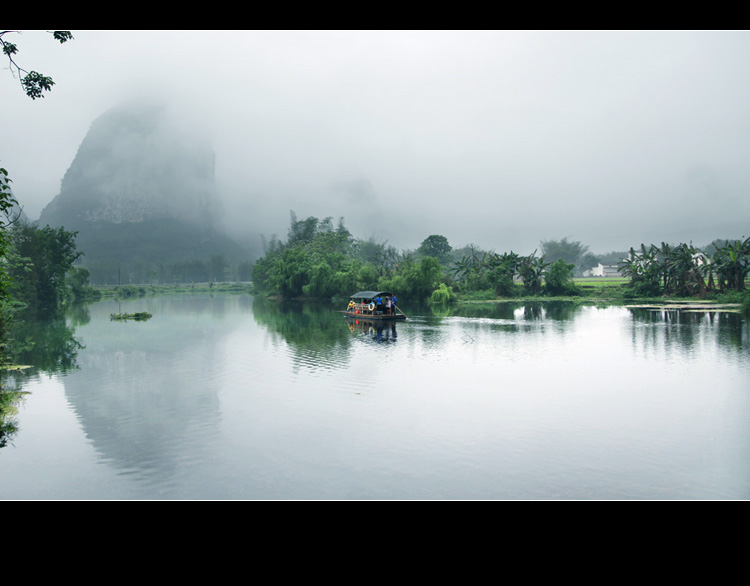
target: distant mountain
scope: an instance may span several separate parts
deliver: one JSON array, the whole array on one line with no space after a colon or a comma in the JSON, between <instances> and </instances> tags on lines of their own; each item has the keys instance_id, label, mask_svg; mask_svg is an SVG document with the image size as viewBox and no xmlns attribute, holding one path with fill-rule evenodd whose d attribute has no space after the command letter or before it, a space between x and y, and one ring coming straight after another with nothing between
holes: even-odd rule
<instances>
[{"instance_id":1,"label":"distant mountain","mask_svg":"<svg viewBox=\"0 0 750 586\"><path fill-rule=\"evenodd\" d=\"M214 154L209 144L188 128L180 128L171 121L166 106L141 103L111 109L93 122L61 184L60 193L45 207L40 216L39 225L61 226L78 232L77 243L84 255L82 264L91 270L93 278L103 271L110 275L126 270L130 281L145 282L145 273L152 275L178 263L194 263L222 257L228 262L243 260L241 248L225 234L220 222L220 203L215 191ZM171 271L168 280L190 279Z\"/></svg>"}]
</instances>

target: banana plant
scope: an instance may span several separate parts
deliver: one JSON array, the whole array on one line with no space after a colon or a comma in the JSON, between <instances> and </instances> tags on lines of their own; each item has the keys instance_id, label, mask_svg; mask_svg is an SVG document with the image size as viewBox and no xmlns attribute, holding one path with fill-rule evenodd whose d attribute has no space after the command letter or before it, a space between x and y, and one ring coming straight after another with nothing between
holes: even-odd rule
<instances>
[{"instance_id":1,"label":"banana plant","mask_svg":"<svg viewBox=\"0 0 750 586\"><path fill-rule=\"evenodd\" d=\"M738 240L729 242L717 250L713 258L713 262L715 266L715 272L719 285L720 291L731 290L741 291L745 289L745 280L750 270L750 238L743 240Z\"/></svg>"},{"instance_id":2,"label":"banana plant","mask_svg":"<svg viewBox=\"0 0 750 586\"><path fill-rule=\"evenodd\" d=\"M545 262L544 257L536 257L536 250L530 255L525 257L521 257L518 270L519 275L523 281L526 292L533 295L540 294L543 282L543 276L546 269L551 263Z\"/></svg>"}]
</instances>

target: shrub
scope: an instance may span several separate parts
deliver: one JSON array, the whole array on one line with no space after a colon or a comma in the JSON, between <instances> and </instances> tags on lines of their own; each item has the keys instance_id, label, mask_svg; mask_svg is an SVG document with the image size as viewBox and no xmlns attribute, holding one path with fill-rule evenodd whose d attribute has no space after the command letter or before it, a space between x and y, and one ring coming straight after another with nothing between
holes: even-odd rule
<instances>
[{"instance_id":1,"label":"shrub","mask_svg":"<svg viewBox=\"0 0 750 586\"><path fill-rule=\"evenodd\" d=\"M573 281L573 276L576 265L566 263L563 259L559 259L550 266L545 275L545 283L544 288L547 293L551 295L574 295L579 292Z\"/></svg>"},{"instance_id":2,"label":"shrub","mask_svg":"<svg viewBox=\"0 0 750 586\"><path fill-rule=\"evenodd\" d=\"M456 297L452 287L448 287L445 283L440 283L439 287L432 292L428 300L429 305L444 305L455 301Z\"/></svg>"}]
</instances>

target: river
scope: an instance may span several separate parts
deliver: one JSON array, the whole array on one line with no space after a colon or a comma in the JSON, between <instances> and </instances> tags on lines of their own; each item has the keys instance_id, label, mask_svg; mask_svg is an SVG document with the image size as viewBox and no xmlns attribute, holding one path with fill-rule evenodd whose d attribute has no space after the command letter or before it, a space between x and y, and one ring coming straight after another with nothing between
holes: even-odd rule
<instances>
[{"instance_id":1,"label":"river","mask_svg":"<svg viewBox=\"0 0 750 586\"><path fill-rule=\"evenodd\" d=\"M55 324L34 324L25 358L32 367L5 383L22 393L14 420L17 428L0 450L0 500L176 500L180 499L397 500L657 500L750 499L750 328L738 313L558 304L494 304L439 312L404 307L408 320L385 326L347 321L337 307L312 304L287 304L236 294L182 294L121 301L103 301L80 307ZM151 312L148 321L111 321L111 313Z\"/></svg>"}]
</instances>

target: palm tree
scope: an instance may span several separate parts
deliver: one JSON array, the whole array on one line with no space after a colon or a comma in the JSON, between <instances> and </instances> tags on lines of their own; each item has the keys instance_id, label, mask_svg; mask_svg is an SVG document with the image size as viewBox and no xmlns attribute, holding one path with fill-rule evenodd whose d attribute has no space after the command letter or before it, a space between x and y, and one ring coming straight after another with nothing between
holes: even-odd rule
<instances>
[{"instance_id":1,"label":"palm tree","mask_svg":"<svg viewBox=\"0 0 750 586\"><path fill-rule=\"evenodd\" d=\"M737 291L741 291L745 289L744 281L750 271L750 237L743 241L737 240L727 243L716 251L713 260L720 290L732 289Z\"/></svg>"},{"instance_id":2,"label":"palm tree","mask_svg":"<svg viewBox=\"0 0 750 586\"><path fill-rule=\"evenodd\" d=\"M623 261L620 268L620 272L624 275L630 278L630 288L638 294L651 296L660 294L660 281L662 276L657 253L658 249L653 245L647 248L645 244L641 244L641 249L640 253L631 247L628 258Z\"/></svg>"},{"instance_id":3,"label":"palm tree","mask_svg":"<svg viewBox=\"0 0 750 586\"><path fill-rule=\"evenodd\" d=\"M454 267L450 270L452 271L454 280L463 283L464 285L468 283L471 276L476 270L477 264L477 259L473 256L468 257L464 255L459 261L455 261Z\"/></svg>"},{"instance_id":4,"label":"palm tree","mask_svg":"<svg viewBox=\"0 0 750 586\"><path fill-rule=\"evenodd\" d=\"M704 295L706 291L706 285L703 273L698 264L697 260L699 253L694 246L682 243L669 251L668 255L662 260L662 271L666 278L665 294L674 294L682 296L689 296Z\"/></svg>"},{"instance_id":5,"label":"palm tree","mask_svg":"<svg viewBox=\"0 0 750 586\"><path fill-rule=\"evenodd\" d=\"M521 259L519 255L511 251L510 253L504 253L501 255L494 253L490 253L483 261L483 266L486 272L489 283L494 288L497 295L504 296L514 295L515 291L514 279L519 270Z\"/></svg>"},{"instance_id":6,"label":"palm tree","mask_svg":"<svg viewBox=\"0 0 750 586\"><path fill-rule=\"evenodd\" d=\"M530 255L525 257L521 257L519 263L518 272L524 283L524 287L528 293L535 295L541 293L544 272L550 263L544 261L544 256L540 257L536 257L536 250Z\"/></svg>"}]
</instances>

